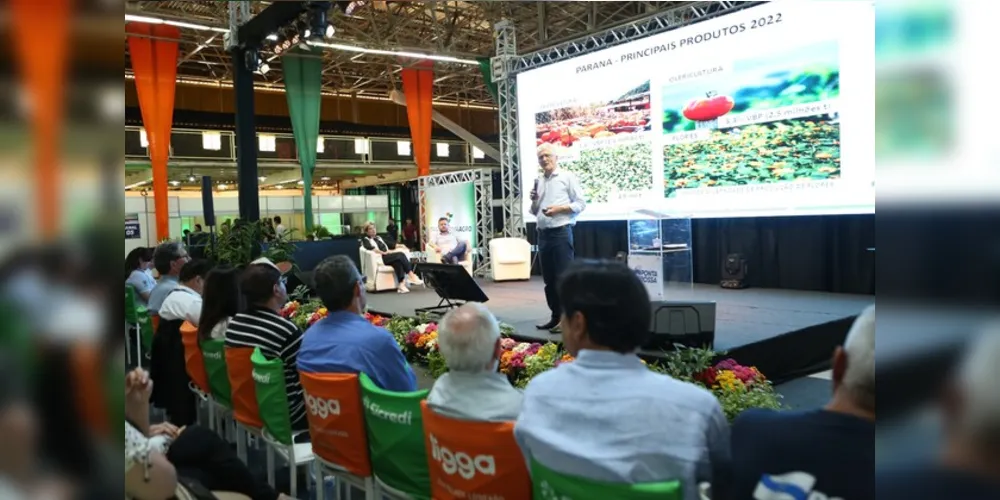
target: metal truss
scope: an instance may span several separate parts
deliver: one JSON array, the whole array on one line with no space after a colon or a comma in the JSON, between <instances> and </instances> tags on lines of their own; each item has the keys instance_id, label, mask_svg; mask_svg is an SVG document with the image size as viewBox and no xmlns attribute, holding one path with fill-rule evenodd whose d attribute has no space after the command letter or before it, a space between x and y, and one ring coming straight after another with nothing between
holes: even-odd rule
<instances>
[{"instance_id":1,"label":"metal truss","mask_svg":"<svg viewBox=\"0 0 1000 500\"><path fill-rule=\"evenodd\" d=\"M494 28L496 55L491 61L492 77L498 88L501 165L503 192L504 236L524 238L526 232L523 211L518 119L516 75L521 72L654 35L707 19L735 12L765 2L745 2L717 1L713 2L658 2L674 6L648 16L571 40L556 44L521 56L517 55L517 31L513 22L505 19L497 23ZM602 3L613 4L625 2L578 2L589 4Z\"/></svg>"},{"instance_id":2,"label":"metal truss","mask_svg":"<svg viewBox=\"0 0 1000 500\"><path fill-rule=\"evenodd\" d=\"M421 241L428 241L430 235L428 225L422 222L427 220L425 211L426 191L430 187L464 183L473 183L475 188L477 248L473 252L474 257L473 272L474 276L487 279L491 273L491 257L489 251L489 243L494 234L493 215L493 195L492 174L490 169L474 169L422 177L418 178L419 196L419 215L421 223Z\"/></svg>"},{"instance_id":3,"label":"metal truss","mask_svg":"<svg viewBox=\"0 0 1000 500\"><path fill-rule=\"evenodd\" d=\"M636 20L655 12L680 6L712 2L627 1L408 1L370 2L348 16L334 8L328 17L338 31L331 42L376 49L406 50L472 59L492 56L495 48L494 25L504 18L517 30L516 53L526 54L597 31ZM408 61L385 55L332 50L324 52L323 86L326 92L362 98L385 98L390 91L401 87L400 70ZM182 28L178 75L186 80L228 85L232 80L231 56L227 53L221 32ZM496 107L478 66L439 62L435 68L436 75L434 93L437 103ZM228 2L156 1L127 0L126 13L161 18L224 29L229 29ZM281 60L265 50L264 57L271 69L267 74L254 76L258 84L279 85L283 82ZM252 16L262 11L270 2L253 1L247 2ZM126 45L126 70L131 67Z\"/></svg>"}]
</instances>

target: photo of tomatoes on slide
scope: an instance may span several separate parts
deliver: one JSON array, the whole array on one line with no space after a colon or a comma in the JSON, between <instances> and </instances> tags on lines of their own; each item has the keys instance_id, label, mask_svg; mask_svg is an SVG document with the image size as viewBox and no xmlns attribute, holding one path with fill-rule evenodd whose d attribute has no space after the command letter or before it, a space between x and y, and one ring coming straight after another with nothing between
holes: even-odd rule
<instances>
[{"instance_id":1,"label":"photo of tomatoes on slide","mask_svg":"<svg viewBox=\"0 0 1000 500\"><path fill-rule=\"evenodd\" d=\"M651 130L652 122L650 92L650 83L646 81L637 87L607 100L599 100L586 104L550 110L536 114L536 146L547 144L557 145L557 154L569 155L568 150L582 142L612 138Z\"/></svg>"},{"instance_id":2,"label":"photo of tomatoes on slide","mask_svg":"<svg viewBox=\"0 0 1000 500\"><path fill-rule=\"evenodd\" d=\"M719 95L715 92L708 92L705 97L692 100L684 109L682 113L686 119L697 122L706 122L716 120L732 111L735 105L734 100L730 97L723 95Z\"/></svg>"}]
</instances>

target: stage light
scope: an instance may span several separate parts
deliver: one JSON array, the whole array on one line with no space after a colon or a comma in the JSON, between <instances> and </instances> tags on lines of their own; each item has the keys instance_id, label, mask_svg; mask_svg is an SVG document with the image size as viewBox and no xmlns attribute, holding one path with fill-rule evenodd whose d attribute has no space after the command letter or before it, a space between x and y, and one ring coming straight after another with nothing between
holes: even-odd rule
<instances>
[{"instance_id":1,"label":"stage light","mask_svg":"<svg viewBox=\"0 0 1000 500\"><path fill-rule=\"evenodd\" d=\"M324 34L326 38L332 38L335 34L335 29L333 25L329 23L326 27Z\"/></svg>"},{"instance_id":2,"label":"stage light","mask_svg":"<svg viewBox=\"0 0 1000 500\"><path fill-rule=\"evenodd\" d=\"M181 184L180 181L179 181L173 180L175 181L170 181L170 185L176 187L180 185Z\"/></svg>"},{"instance_id":3,"label":"stage light","mask_svg":"<svg viewBox=\"0 0 1000 500\"><path fill-rule=\"evenodd\" d=\"M259 70L260 74L265 75L270 71L270 69L269 65L265 62L260 65Z\"/></svg>"},{"instance_id":4,"label":"stage light","mask_svg":"<svg viewBox=\"0 0 1000 500\"><path fill-rule=\"evenodd\" d=\"M321 39L325 36L330 37L332 34L327 35L330 31L331 26L327 22L326 10L322 8L314 8L309 19L310 25L306 31L305 39Z\"/></svg>"},{"instance_id":5,"label":"stage light","mask_svg":"<svg viewBox=\"0 0 1000 500\"><path fill-rule=\"evenodd\" d=\"M191 182L196 182L196 178L192 175L193 176L189 176L188 181Z\"/></svg>"},{"instance_id":6,"label":"stage light","mask_svg":"<svg viewBox=\"0 0 1000 500\"><path fill-rule=\"evenodd\" d=\"M279 39L278 35L274 34L271 34L267 36L267 40L272 41L278 41Z\"/></svg>"}]
</instances>

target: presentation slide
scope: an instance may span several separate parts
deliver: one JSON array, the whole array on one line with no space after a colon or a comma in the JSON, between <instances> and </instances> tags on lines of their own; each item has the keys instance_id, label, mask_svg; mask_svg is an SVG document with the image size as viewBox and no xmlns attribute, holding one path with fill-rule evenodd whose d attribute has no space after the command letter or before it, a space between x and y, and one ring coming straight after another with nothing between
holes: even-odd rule
<instances>
[{"instance_id":1,"label":"presentation slide","mask_svg":"<svg viewBox=\"0 0 1000 500\"><path fill-rule=\"evenodd\" d=\"M589 205L579 220L626 220L635 209L647 209L682 217L728 217L874 213L875 203L874 126L874 2L777 1L522 73L517 76L520 153L525 220L533 223L529 195L541 173L537 149L547 144L557 153L559 168L577 175Z\"/></svg>"}]
</instances>

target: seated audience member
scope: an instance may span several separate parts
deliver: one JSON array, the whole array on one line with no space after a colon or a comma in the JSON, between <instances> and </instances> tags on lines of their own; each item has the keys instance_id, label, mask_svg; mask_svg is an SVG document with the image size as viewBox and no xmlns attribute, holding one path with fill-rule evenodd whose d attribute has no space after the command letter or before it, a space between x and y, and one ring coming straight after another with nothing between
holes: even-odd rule
<instances>
[{"instance_id":1,"label":"seated audience member","mask_svg":"<svg viewBox=\"0 0 1000 500\"><path fill-rule=\"evenodd\" d=\"M623 484L638 484L680 481L686 500L699 500L699 483L712 482L715 471L728 467L729 445L729 426L717 399L708 391L649 370L635 353L649 340L650 300L645 288L633 271L623 264L606 261L578 261L570 265L559 281L564 346L576 360L536 376L525 389L523 406L514 433L526 456L559 473L599 481Z\"/></svg>"},{"instance_id":2,"label":"seated audience member","mask_svg":"<svg viewBox=\"0 0 1000 500\"><path fill-rule=\"evenodd\" d=\"M287 301L286 280L277 266L265 257L255 261L244 270L240 286L246 306L246 311L239 313L229 322L225 337L227 348L260 348L263 354L270 359L281 359L283 363L291 419L295 430L306 430L308 426L305 415L304 399L297 368L297 359L301 345L302 333L295 324L280 315L280 310Z\"/></svg>"},{"instance_id":3,"label":"seated audience member","mask_svg":"<svg viewBox=\"0 0 1000 500\"><path fill-rule=\"evenodd\" d=\"M177 427L169 423L150 424L148 411L152 380L141 368L127 374L125 390L125 496L137 500L174 498L179 484L190 492L196 488L203 491L224 491L244 494L253 500L283 500L289 498L279 494L263 479L254 475L224 440L215 432L199 426Z\"/></svg>"},{"instance_id":4,"label":"seated audience member","mask_svg":"<svg viewBox=\"0 0 1000 500\"><path fill-rule=\"evenodd\" d=\"M465 420L502 422L516 420L520 411L522 400L522 392L512 387L506 376L498 373L500 350L500 329L498 321L484 305L477 303L467 303L447 314L438 325L438 345L450 371L437 379L427 399L428 405L436 412L448 417Z\"/></svg>"},{"instance_id":5,"label":"seated audience member","mask_svg":"<svg viewBox=\"0 0 1000 500\"><path fill-rule=\"evenodd\" d=\"M151 273L149 272L153 263L153 249L145 247L141 247L131 250L125 260L126 285L131 285L135 290L135 297L137 302L141 305L146 306L151 293L156 284L156 282Z\"/></svg>"},{"instance_id":6,"label":"seated audience member","mask_svg":"<svg viewBox=\"0 0 1000 500\"><path fill-rule=\"evenodd\" d=\"M398 282L397 293L410 293L407 284L422 285L423 283L420 279L413 271L409 260L403 250L393 245L392 249L377 235L374 223L370 222L365 225L365 236L361 240L362 244L366 250L374 252L381 256L384 264L393 268Z\"/></svg>"},{"instance_id":7,"label":"seated audience member","mask_svg":"<svg viewBox=\"0 0 1000 500\"><path fill-rule=\"evenodd\" d=\"M458 264L464 261L469 252L469 247L467 242L460 240L457 234L453 233L450 228L448 219L443 217L438 220L438 233L435 234L428 243L431 248L441 254L441 262L445 264Z\"/></svg>"},{"instance_id":8,"label":"seated audience member","mask_svg":"<svg viewBox=\"0 0 1000 500\"><path fill-rule=\"evenodd\" d=\"M180 271L190 259L186 250L180 242L165 242L155 249L153 257L154 266L160 276L160 280L151 292L148 301L148 310L152 313L158 313L163 302L171 291L177 287Z\"/></svg>"},{"instance_id":9,"label":"seated audience member","mask_svg":"<svg viewBox=\"0 0 1000 500\"><path fill-rule=\"evenodd\" d=\"M366 373L381 389L398 392L411 392L417 389L415 375L391 334L383 328L374 326L362 316L366 306L365 281L350 258L340 255L326 258L314 270L315 291L329 312L328 316L313 325L305 336L298 359L298 368L305 373Z\"/></svg>"},{"instance_id":10,"label":"seated audience member","mask_svg":"<svg viewBox=\"0 0 1000 500\"><path fill-rule=\"evenodd\" d=\"M1000 499L1000 391L997 387L1000 372L1000 322L984 330L982 338L974 342L961 363L956 377L945 394L941 407L943 418L944 436L940 453L934 462L894 470L878 471L875 482L876 497L880 500Z\"/></svg>"},{"instance_id":11,"label":"seated audience member","mask_svg":"<svg viewBox=\"0 0 1000 500\"><path fill-rule=\"evenodd\" d=\"M875 398L875 309L873 305L858 318L847 337L844 345L833 354L833 398L823 409L803 412L779 412L767 410L751 410L744 413L734 422L731 435L733 476L729 499L779 500L788 497L789 488L801 489L803 498L813 493L822 493L825 498L874 499L873 482L857 480L874 476Z\"/></svg>"},{"instance_id":12,"label":"seated audience member","mask_svg":"<svg viewBox=\"0 0 1000 500\"><path fill-rule=\"evenodd\" d=\"M201 315L198 325L199 342L204 342L210 340L224 340L230 319L242 311L242 296L239 286L239 270L227 265L215 268L209 274L205 282Z\"/></svg>"},{"instance_id":13,"label":"seated audience member","mask_svg":"<svg viewBox=\"0 0 1000 500\"><path fill-rule=\"evenodd\" d=\"M182 320L189 322L195 326L199 326L203 300L202 295L206 278L211 270L211 264L208 260L195 260L186 263L179 274L179 284L164 300L159 311L161 321Z\"/></svg>"}]
</instances>

